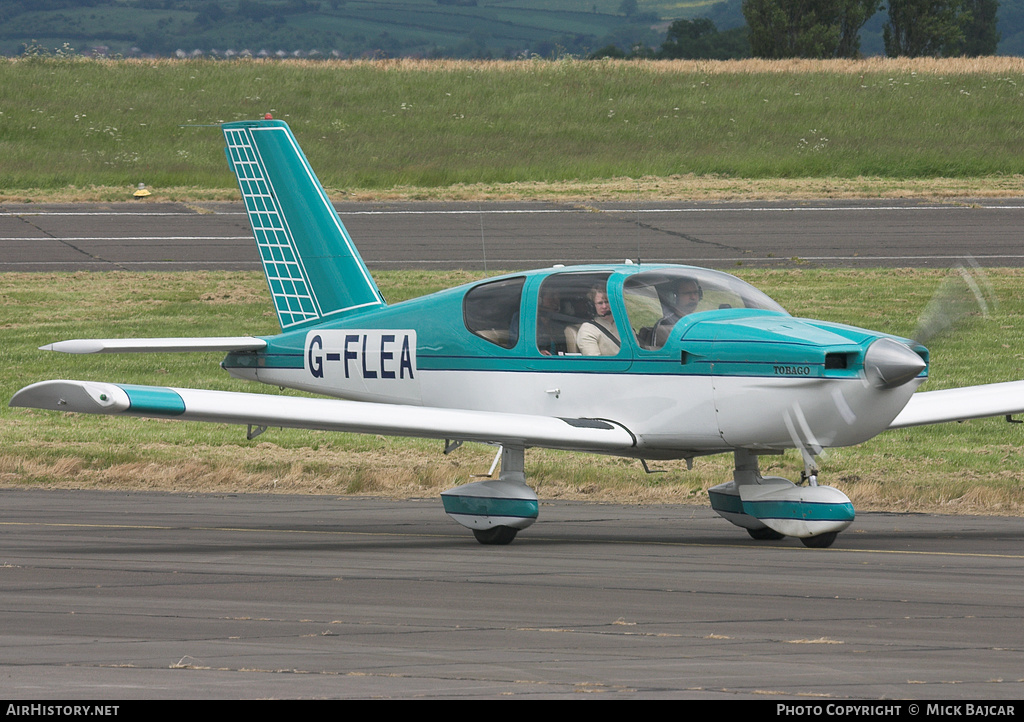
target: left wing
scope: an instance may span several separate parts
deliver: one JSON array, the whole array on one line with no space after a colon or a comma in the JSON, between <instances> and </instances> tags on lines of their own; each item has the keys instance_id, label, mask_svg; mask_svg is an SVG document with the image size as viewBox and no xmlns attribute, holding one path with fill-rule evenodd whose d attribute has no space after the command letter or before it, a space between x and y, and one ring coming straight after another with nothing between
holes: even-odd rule
<instances>
[{"instance_id":1,"label":"left wing","mask_svg":"<svg viewBox=\"0 0 1024 722\"><path fill-rule=\"evenodd\" d=\"M122 415L239 424L500 443L526 447L530 446L601 453L626 454L636 447L636 438L627 428L615 422L601 419L571 418L372 403L328 399L64 380L37 382L18 391L10 401L11 406L107 415Z\"/></svg>"},{"instance_id":2,"label":"left wing","mask_svg":"<svg viewBox=\"0 0 1024 722\"><path fill-rule=\"evenodd\" d=\"M1007 382L917 393L913 395L903 410L890 425L890 429L987 417L1024 413L1024 381Z\"/></svg>"}]
</instances>

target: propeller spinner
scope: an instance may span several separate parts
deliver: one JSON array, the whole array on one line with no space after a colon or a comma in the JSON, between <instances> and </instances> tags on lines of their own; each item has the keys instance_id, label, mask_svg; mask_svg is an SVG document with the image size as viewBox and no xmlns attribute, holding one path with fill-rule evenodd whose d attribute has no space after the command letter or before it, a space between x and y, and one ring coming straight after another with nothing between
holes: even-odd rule
<instances>
[{"instance_id":1,"label":"propeller spinner","mask_svg":"<svg viewBox=\"0 0 1024 722\"><path fill-rule=\"evenodd\" d=\"M865 353L864 368L868 381L877 388L884 389L896 388L917 377L926 367L925 361L906 345L890 338L879 338L870 345Z\"/></svg>"}]
</instances>

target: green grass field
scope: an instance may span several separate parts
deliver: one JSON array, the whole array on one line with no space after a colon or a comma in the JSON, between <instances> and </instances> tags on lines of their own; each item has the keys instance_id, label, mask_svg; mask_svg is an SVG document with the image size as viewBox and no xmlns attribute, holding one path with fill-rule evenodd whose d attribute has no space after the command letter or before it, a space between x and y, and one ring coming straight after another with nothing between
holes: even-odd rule
<instances>
[{"instance_id":1,"label":"green grass field","mask_svg":"<svg viewBox=\"0 0 1024 722\"><path fill-rule=\"evenodd\" d=\"M626 178L831 179L877 178L879 187L893 179L988 179L997 185L1024 175L1024 116L1019 112L1024 92L1024 60L996 58L976 61L824 63L740 63L527 61L515 63L398 61L369 63L28 60L0 61L0 195L9 199L57 192L73 198L97 186L124 190L142 182L175 198L215 190L231 195L234 182L224 166L218 122L273 115L288 121L327 188L340 196L404 187L436 190L471 184L582 183Z\"/></svg>"},{"instance_id":2,"label":"green grass field","mask_svg":"<svg viewBox=\"0 0 1024 722\"><path fill-rule=\"evenodd\" d=\"M195 491L276 491L414 496L433 495L487 470L494 449L473 444L446 458L437 442L275 429L249 442L242 427L157 420L96 417L3 407L0 411L0 433L5 443L0 458L0 483L8 486ZM3 330L0 398L7 399L20 387L47 378L72 378L273 393L278 389L231 379L218 368L219 354L139 354L76 356L37 351L39 345L62 339L88 337L271 334L277 330L265 283L260 273L0 274L0 326ZM822 482L842 488L860 509L1016 513L1024 511L1024 429L995 419L890 432L858 447L829 450L822 461ZM738 275L764 289L794 313L901 334L912 334L919 315L949 272L934 270L796 270L742 270ZM646 502L705 501L704 489L731 478L730 455L698 459L692 472L681 463L657 463L667 474L645 475L638 462L532 449L527 455L527 473L541 497ZM992 268L987 274L1001 303L988 319L975 314L961 328L931 342L932 367L927 389L1024 378L1024 270ZM479 277L465 272L389 272L378 274L381 288L393 302ZM796 452L764 459L765 472L797 478L802 465Z\"/></svg>"}]
</instances>

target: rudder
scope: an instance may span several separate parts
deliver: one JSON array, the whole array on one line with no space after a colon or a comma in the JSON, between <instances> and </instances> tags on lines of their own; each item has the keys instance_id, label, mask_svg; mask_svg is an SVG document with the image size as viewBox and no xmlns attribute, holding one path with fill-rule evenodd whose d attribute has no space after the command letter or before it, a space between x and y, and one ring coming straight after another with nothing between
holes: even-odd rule
<instances>
[{"instance_id":1,"label":"rudder","mask_svg":"<svg viewBox=\"0 0 1024 722\"><path fill-rule=\"evenodd\" d=\"M283 332L359 309L380 307L386 304L349 235L287 124L276 119L227 123L222 125L229 167L236 176Z\"/></svg>"}]
</instances>

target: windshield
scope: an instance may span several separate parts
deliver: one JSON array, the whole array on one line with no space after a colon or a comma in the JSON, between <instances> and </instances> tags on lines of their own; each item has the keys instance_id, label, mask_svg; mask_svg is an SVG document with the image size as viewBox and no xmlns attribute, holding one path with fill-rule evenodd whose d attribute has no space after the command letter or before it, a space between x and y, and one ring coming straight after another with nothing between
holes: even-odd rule
<instances>
[{"instance_id":1,"label":"windshield","mask_svg":"<svg viewBox=\"0 0 1024 722\"><path fill-rule=\"evenodd\" d=\"M658 349L662 347L677 322L691 313L739 308L768 310L781 313L787 312L768 296L746 282L728 274L701 268L666 268L638 273L624 281L623 297L631 326L641 348Z\"/></svg>"}]
</instances>

